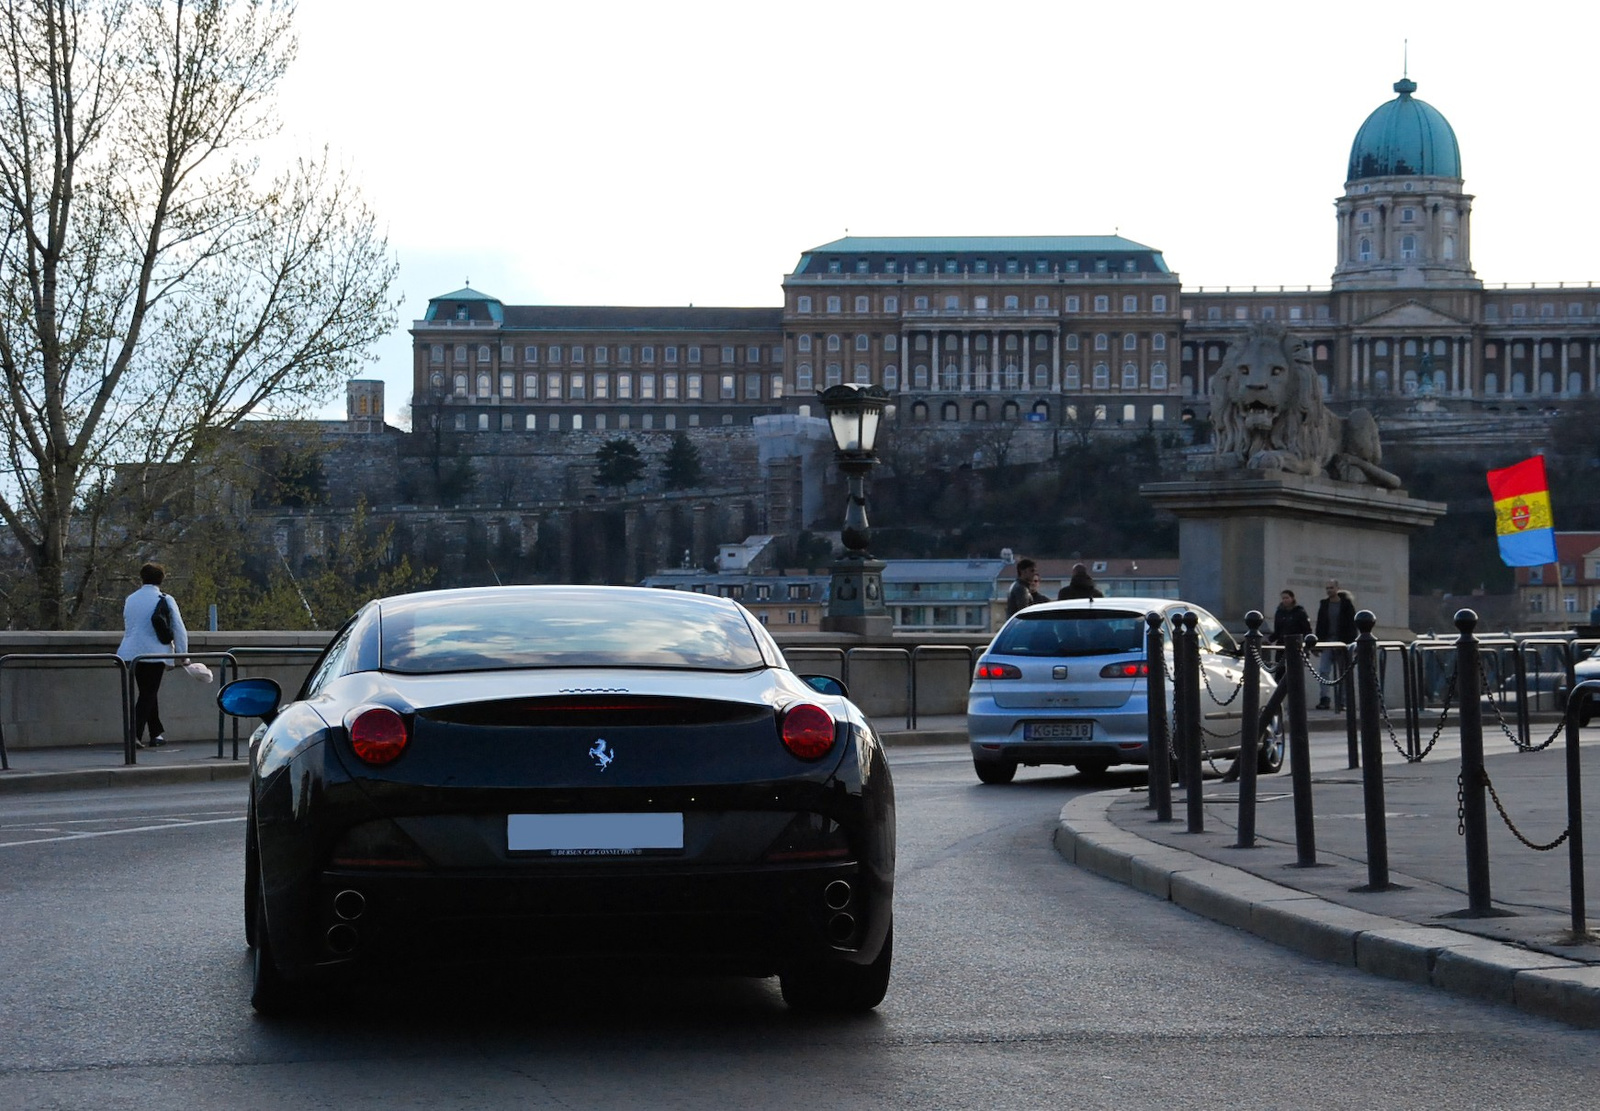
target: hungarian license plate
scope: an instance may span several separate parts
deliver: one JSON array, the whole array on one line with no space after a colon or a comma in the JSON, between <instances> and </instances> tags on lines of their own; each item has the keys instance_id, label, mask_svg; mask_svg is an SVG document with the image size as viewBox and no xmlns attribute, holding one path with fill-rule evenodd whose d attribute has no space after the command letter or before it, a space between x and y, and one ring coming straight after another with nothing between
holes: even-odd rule
<instances>
[{"instance_id":1,"label":"hungarian license plate","mask_svg":"<svg viewBox=\"0 0 1600 1111\"><path fill-rule=\"evenodd\" d=\"M684 845L684 821L682 813L582 813L578 814L510 814L507 820L507 844L510 851L559 856L637 856L682 853Z\"/></svg>"},{"instance_id":2,"label":"hungarian license plate","mask_svg":"<svg viewBox=\"0 0 1600 1111\"><path fill-rule=\"evenodd\" d=\"M1026 723L1024 727L1024 740L1078 740L1085 741L1093 739L1093 722L1046 722L1044 723Z\"/></svg>"}]
</instances>

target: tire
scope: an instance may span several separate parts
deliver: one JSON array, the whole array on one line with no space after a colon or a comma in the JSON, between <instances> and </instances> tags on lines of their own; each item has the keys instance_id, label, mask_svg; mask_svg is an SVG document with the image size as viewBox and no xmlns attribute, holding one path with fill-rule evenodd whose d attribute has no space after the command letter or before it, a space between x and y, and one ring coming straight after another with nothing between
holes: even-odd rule
<instances>
[{"instance_id":1,"label":"tire","mask_svg":"<svg viewBox=\"0 0 1600 1111\"><path fill-rule=\"evenodd\" d=\"M284 977L275 960L266 923L264 889L258 888L255 900L255 943L252 962L253 981L250 1002L256 1012L266 1017L285 1017L298 1012L304 1005L306 997L303 989Z\"/></svg>"},{"instance_id":2,"label":"tire","mask_svg":"<svg viewBox=\"0 0 1600 1111\"><path fill-rule=\"evenodd\" d=\"M785 1003L793 1010L835 1013L864 1013L878 1006L885 996L891 973L893 940L892 919L877 959L865 966L842 964L801 968L780 974L780 988Z\"/></svg>"},{"instance_id":3,"label":"tire","mask_svg":"<svg viewBox=\"0 0 1600 1111\"><path fill-rule=\"evenodd\" d=\"M1099 757L1079 760L1073 764L1081 776L1091 778L1097 778L1104 775L1110 767L1110 761L1106 758Z\"/></svg>"},{"instance_id":4,"label":"tire","mask_svg":"<svg viewBox=\"0 0 1600 1111\"><path fill-rule=\"evenodd\" d=\"M1285 749L1285 739L1277 721L1268 724L1257 752L1257 775L1269 775L1279 773L1284 765Z\"/></svg>"},{"instance_id":5,"label":"tire","mask_svg":"<svg viewBox=\"0 0 1600 1111\"><path fill-rule=\"evenodd\" d=\"M1010 783L1014 778L1016 771L1016 764L1008 761L998 760L982 760L974 759L974 766L978 778L983 784L1000 785Z\"/></svg>"}]
</instances>

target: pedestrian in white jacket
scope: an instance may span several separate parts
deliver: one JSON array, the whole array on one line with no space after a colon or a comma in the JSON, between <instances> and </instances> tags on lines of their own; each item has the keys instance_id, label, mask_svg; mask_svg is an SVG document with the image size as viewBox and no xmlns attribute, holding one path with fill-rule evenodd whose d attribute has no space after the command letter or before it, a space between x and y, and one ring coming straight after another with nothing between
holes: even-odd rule
<instances>
[{"instance_id":1,"label":"pedestrian in white jacket","mask_svg":"<svg viewBox=\"0 0 1600 1111\"><path fill-rule=\"evenodd\" d=\"M164 569L159 563L147 562L140 569L141 586L126 598L124 606L124 634L116 655L130 663L145 655L180 654L188 651L188 637L176 600L162 592L160 585L164 578ZM151 660L133 664L136 689L135 716L135 741L141 748L163 746L166 742L158 705L158 693L166 670L173 665L173 661ZM172 637L171 642L164 642L159 638L153 619L162 597L166 598ZM150 738L148 744L143 740L148 727Z\"/></svg>"}]
</instances>

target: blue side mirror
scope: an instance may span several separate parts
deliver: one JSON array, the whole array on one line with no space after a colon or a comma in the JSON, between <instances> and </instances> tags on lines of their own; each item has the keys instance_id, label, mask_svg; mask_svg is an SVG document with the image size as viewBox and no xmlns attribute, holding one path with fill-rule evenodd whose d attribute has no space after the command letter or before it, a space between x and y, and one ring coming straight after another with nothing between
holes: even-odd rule
<instances>
[{"instance_id":1,"label":"blue side mirror","mask_svg":"<svg viewBox=\"0 0 1600 1111\"><path fill-rule=\"evenodd\" d=\"M217 704L224 713L236 717L257 717L269 722L277 715L282 696L280 685L270 678L257 677L236 680L227 684L217 693Z\"/></svg>"},{"instance_id":2,"label":"blue side mirror","mask_svg":"<svg viewBox=\"0 0 1600 1111\"><path fill-rule=\"evenodd\" d=\"M848 692L843 682L837 678L827 675L802 675L802 680L815 691L829 695L848 698Z\"/></svg>"}]
</instances>

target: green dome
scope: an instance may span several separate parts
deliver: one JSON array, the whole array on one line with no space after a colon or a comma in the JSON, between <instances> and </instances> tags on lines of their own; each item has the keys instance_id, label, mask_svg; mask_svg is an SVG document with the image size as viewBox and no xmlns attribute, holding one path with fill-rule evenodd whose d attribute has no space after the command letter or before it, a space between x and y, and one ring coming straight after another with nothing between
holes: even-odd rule
<instances>
[{"instance_id":1,"label":"green dome","mask_svg":"<svg viewBox=\"0 0 1600 1111\"><path fill-rule=\"evenodd\" d=\"M1392 87L1399 95L1372 112L1358 131L1351 149L1347 180L1392 176L1429 176L1460 179L1461 175L1459 149L1454 131L1442 114L1430 105L1411 96L1418 86L1404 77Z\"/></svg>"}]
</instances>

